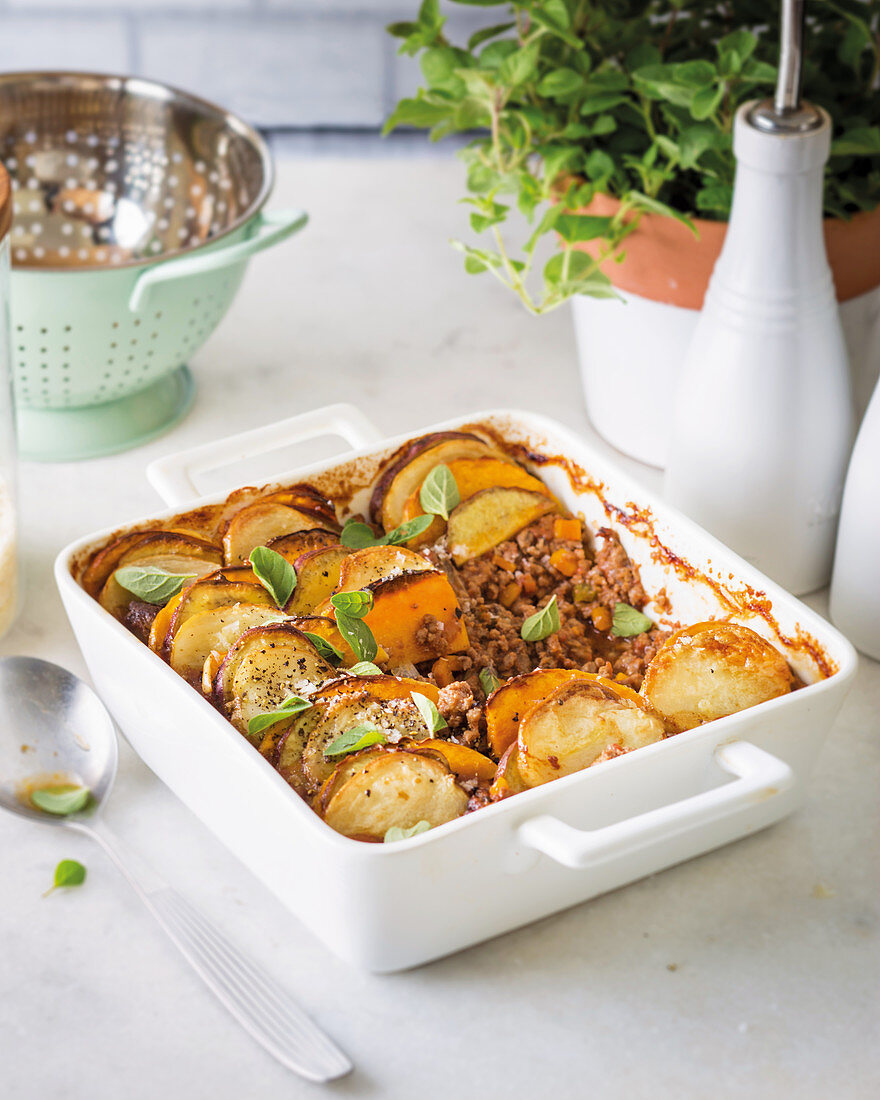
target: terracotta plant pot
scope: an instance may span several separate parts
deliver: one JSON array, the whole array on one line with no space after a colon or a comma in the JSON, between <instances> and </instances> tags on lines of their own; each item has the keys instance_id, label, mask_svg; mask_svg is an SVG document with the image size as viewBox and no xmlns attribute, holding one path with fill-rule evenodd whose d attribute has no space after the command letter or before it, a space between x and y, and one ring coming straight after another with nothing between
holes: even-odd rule
<instances>
[{"instance_id":1,"label":"terracotta plant pot","mask_svg":"<svg viewBox=\"0 0 880 1100\"><path fill-rule=\"evenodd\" d=\"M664 466L678 371L689 343L710 277L725 238L727 223L696 220L699 237L674 219L646 213L624 244L625 258L620 264L610 260L602 267L622 296L624 303L581 297L573 299L575 329L588 413L600 434L621 451L653 466ZM856 215L851 221L825 220L826 247L835 282L849 355L858 412L863 411L880 370L880 208ZM599 195L581 212L610 217L619 209L619 200ZM596 241L576 246L593 255L597 253Z\"/></svg>"}]
</instances>

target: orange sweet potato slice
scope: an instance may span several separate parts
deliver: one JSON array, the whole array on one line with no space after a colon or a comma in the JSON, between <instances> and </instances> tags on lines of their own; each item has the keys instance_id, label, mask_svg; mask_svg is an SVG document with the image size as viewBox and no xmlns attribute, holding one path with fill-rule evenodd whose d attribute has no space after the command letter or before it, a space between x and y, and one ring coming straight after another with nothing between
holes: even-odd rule
<instances>
[{"instance_id":1,"label":"orange sweet potato slice","mask_svg":"<svg viewBox=\"0 0 880 1100\"><path fill-rule=\"evenodd\" d=\"M469 780L475 779L484 784L491 784L495 776L497 768L495 762L483 754L466 746L438 738L434 738L419 742L419 748L434 750L443 756L452 771L461 779Z\"/></svg>"},{"instance_id":2,"label":"orange sweet potato slice","mask_svg":"<svg viewBox=\"0 0 880 1100\"><path fill-rule=\"evenodd\" d=\"M586 678L587 674L576 670L554 669L540 669L510 679L489 696L485 710L488 741L491 749L500 758L511 744L516 741L522 717L535 703L545 698L557 688L578 678Z\"/></svg>"},{"instance_id":3,"label":"orange sweet potato slice","mask_svg":"<svg viewBox=\"0 0 880 1100\"><path fill-rule=\"evenodd\" d=\"M375 605L364 619L377 641L387 653L389 661L394 665L420 662L434 659L448 652L460 652L466 649L469 643L457 598L445 573L433 571L402 575L371 586ZM425 615L432 615L442 626L442 644L431 638L418 638Z\"/></svg>"}]
</instances>

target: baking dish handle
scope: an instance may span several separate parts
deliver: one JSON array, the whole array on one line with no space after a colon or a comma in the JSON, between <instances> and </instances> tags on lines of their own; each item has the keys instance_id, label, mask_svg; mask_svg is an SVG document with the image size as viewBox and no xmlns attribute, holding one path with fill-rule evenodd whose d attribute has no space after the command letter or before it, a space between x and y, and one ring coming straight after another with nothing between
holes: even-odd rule
<instances>
[{"instance_id":1,"label":"baking dish handle","mask_svg":"<svg viewBox=\"0 0 880 1100\"><path fill-rule=\"evenodd\" d=\"M715 759L724 770L736 778L734 782L596 830L579 830L549 815L541 815L523 823L518 830L518 839L527 846L570 868L582 869L669 839L692 830L704 828L738 811L745 810L766 799L777 797L794 787L795 776L788 764L751 743L737 741L719 746L715 752Z\"/></svg>"},{"instance_id":2,"label":"baking dish handle","mask_svg":"<svg viewBox=\"0 0 880 1100\"><path fill-rule=\"evenodd\" d=\"M297 443L328 435L340 436L354 449L370 446L380 441L382 437L378 428L355 406L344 402L326 406L267 425L230 436L155 460L147 468L147 478L166 504L172 507L183 507L195 502L201 494L193 480L194 476Z\"/></svg>"},{"instance_id":3,"label":"baking dish handle","mask_svg":"<svg viewBox=\"0 0 880 1100\"><path fill-rule=\"evenodd\" d=\"M308 215L301 210L260 212L254 220L253 230L247 238L234 244L179 257L149 267L137 278L129 300L129 310L137 314L145 305L152 287L166 282L204 273L245 261L253 255L282 241L303 227L308 222Z\"/></svg>"}]
</instances>

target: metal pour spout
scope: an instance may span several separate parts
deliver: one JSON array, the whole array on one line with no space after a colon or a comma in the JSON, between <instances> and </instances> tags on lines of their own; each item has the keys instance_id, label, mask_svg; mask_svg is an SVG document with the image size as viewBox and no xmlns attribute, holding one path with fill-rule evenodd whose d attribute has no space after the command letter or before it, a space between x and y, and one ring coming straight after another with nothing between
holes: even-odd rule
<instances>
[{"instance_id":1,"label":"metal pour spout","mask_svg":"<svg viewBox=\"0 0 880 1100\"><path fill-rule=\"evenodd\" d=\"M813 105L801 101L803 57L804 0L781 0L781 43L778 76L774 98L761 101L749 112L748 121L757 128L768 133L784 134L801 133L815 129L822 125L822 115Z\"/></svg>"}]
</instances>

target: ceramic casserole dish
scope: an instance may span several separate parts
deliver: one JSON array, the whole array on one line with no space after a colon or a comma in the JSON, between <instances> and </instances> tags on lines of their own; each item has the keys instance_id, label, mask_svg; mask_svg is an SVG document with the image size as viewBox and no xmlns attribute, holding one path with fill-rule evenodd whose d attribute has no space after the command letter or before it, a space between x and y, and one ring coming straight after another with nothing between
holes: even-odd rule
<instances>
[{"instance_id":1,"label":"ceramic casserole dish","mask_svg":"<svg viewBox=\"0 0 880 1100\"><path fill-rule=\"evenodd\" d=\"M544 417L501 409L431 426L426 433L479 427L501 439L569 508L593 526L614 527L654 602L645 610L663 626L725 617L756 630L780 649L805 685L797 691L522 793L397 844L367 844L336 834L303 802L264 758L197 692L99 605L77 582L84 560L118 531L97 532L65 548L56 560L56 578L65 607L95 684L137 754L306 925L341 957L373 971L391 971L418 965L573 905L770 825L799 806L816 756L855 674L856 658L851 644L813 612L625 475L566 428ZM170 509L133 529L224 499L225 494L199 498L193 476L324 434L342 436L354 450L341 458L297 469L275 479L280 486L305 481L349 498L353 512L362 509L381 463L415 433L384 440L353 406L335 405L158 461L147 473Z\"/></svg>"}]
</instances>

